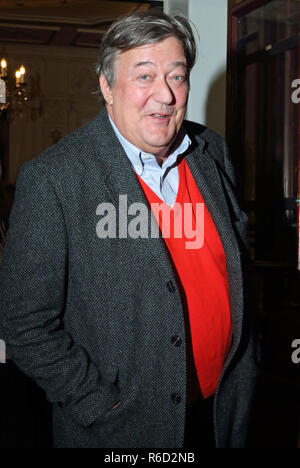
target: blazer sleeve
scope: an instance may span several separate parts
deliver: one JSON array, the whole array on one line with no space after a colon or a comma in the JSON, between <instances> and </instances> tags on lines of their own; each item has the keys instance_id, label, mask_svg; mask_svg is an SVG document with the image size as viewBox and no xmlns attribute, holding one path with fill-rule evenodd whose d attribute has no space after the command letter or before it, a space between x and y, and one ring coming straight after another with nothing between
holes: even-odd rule
<instances>
[{"instance_id":1,"label":"blazer sleeve","mask_svg":"<svg viewBox=\"0 0 300 468\"><path fill-rule=\"evenodd\" d=\"M40 167L36 163L30 162L25 164L20 172L17 183L15 201L10 218L10 223L4 251L3 261L0 267L0 338L5 340L8 354L22 371L36 381L45 391L49 401L58 403L62 407L81 425L88 426L113 406L119 400L119 391L113 383L104 382L97 368L84 348L76 344L63 326L63 317L67 291L68 245L67 231L61 206L54 189Z\"/></svg>"}]
</instances>

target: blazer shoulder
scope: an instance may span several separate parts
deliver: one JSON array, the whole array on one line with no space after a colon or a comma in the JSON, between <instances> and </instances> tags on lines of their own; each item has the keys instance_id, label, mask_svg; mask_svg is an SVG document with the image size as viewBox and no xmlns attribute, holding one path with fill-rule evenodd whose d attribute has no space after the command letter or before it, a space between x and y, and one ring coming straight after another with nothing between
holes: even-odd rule
<instances>
[{"instance_id":1,"label":"blazer shoulder","mask_svg":"<svg viewBox=\"0 0 300 468\"><path fill-rule=\"evenodd\" d=\"M184 126L188 134L191 138L195 137L198 141L200 139L204 140L209 143L214 143L222 146L225 142L225 140L221 135L205 126L188 120L184 120Z\"/></svg>"},{"instance_id":2,"label":"blazer shoulder","mask_svg":"<svg viewBox=\"0 0 300 468\"><path fill-rule=\"evenodd\" d=\"M191 121L185 120L184 126L188 134L192 141L198 145L201 145L209 155L215 159L219 160L219 162L223 163L227 153L227 145L225 139L221 135L205 126Z\"/></svg>"}]
</instances>

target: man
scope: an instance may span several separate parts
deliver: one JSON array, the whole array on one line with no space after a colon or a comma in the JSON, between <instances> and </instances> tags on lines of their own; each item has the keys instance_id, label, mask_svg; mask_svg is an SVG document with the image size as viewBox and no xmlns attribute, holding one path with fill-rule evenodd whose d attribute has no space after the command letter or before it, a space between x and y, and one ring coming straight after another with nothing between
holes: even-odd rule
<instances>
[{"instance_id":1,"label":"man","mask_svg":"<svg viewBox=\"0 0 300 468\"><path fill-rule=\"evenodd\" d=\"M256 378L256 369L244 314L244 298L241 259L246 239L246 221L236 202L233 191L233 175L225 144L221 138L204 127L184 121L189 90L189 75L195 60L195 42L188 20L151 10L119 19L108 31L101 47L98 70L105 109L92 121L23 167L20 173L1 274L1 333L7 344L8 351L20 368L45 389L49 401L53 403L54 447L114 447L178 448L185 447L244 447L251 398ZM162 212L171 215L161 220Z\"/></svg>"}]
</instances>

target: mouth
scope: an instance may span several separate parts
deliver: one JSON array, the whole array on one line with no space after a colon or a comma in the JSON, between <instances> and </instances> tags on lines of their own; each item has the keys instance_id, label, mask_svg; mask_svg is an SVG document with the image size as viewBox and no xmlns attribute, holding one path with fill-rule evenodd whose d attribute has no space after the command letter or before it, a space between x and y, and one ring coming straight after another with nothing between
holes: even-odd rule
<instances>
[{"instance_id":1,"label":"mouth","mask_svg":"<svg viewBox=\"0 0 300 468\"><path fill-rule=\"evenodd\" d=\"M149 117L155 120L163 122L169 121L169 120L171 116L170 114L156 113L152 113L154 114L150 114Z\"/></svg>"}]
</instances>

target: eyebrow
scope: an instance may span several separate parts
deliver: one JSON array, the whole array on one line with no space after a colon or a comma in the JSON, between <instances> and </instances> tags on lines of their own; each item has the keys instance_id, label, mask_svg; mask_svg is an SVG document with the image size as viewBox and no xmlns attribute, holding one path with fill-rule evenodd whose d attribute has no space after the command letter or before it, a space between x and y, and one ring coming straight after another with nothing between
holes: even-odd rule
<instances>
[{"instance_id":1,"label":"eyebrow","mask_svg":"<svg viewBox=\"0 0 300 468\"><path fill-rule=\"evenodd\" d=\"M148 61L143 61L135 63L133 67L134 69L139 67L151 65L149 66L156 66L156 64L152 62ZM172 62L171 64L173 68L177 68L177 67L181 66L187 69L187 66L185 62L179 61L174 61L176 62Z\"/></svg>"}]
</instances>

